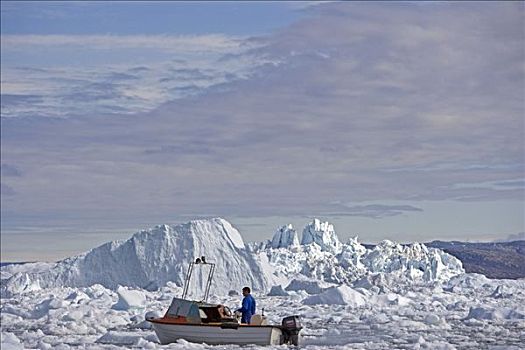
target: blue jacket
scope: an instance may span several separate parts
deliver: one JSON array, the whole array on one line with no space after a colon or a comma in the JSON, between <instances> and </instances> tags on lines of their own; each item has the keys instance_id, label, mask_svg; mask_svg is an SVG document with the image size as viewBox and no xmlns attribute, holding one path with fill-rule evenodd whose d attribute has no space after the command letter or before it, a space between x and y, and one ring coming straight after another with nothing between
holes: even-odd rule
<instances>
[{"instance_id":1,"label":"blue jacket","mask_svg":"<svg viewBox=\"0 0 525 350\"><path fill-rule=\"evenodd\" d=\"M242 302L242 306L241 308L236 311L238 311L242 312L241 324L242 323L250 323L252 315L254 315L256 310L256 304L255 299L250 295L252 294L247 294L249 295L245 296Z\"/></svg>"}]
</instances>

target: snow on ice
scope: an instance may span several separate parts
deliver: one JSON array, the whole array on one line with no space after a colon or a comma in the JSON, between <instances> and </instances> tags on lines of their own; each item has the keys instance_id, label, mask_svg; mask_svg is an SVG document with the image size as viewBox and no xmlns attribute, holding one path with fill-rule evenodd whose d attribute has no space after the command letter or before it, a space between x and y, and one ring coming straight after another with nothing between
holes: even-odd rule
<instances>
[{"instance_id":1,"label":"snow on ice","mask_svg":"<svg viewBox=\"0 0 525 350\"><path fill-rule=\"evenodd\" d=\"M333 225L316 219L303 230L301 244L294 228L290 225L279 228L272 240L258 244L244 244L239 232L225 219L197 220L178 226L164 225L136 233L128 240L107 243L84 254L51 264L41 263L4 266L1 271L1 349L50 348L71 349L79 348L214 349L218 347L181 341L161 347L145 316L162 315L173 297L180 296L188 262L203 255L217 264L216 276L212 285L212 301L235 307L240 303L240 296L229 292L245 285L252 286L260 310L264 307L270 323L280 323L282 317L294 314L301 316L303 325L303 346L307 349L335 348L346 349L520 349L525 342L525 280L491 280L476 274L465 274L460 261L440 250L427 248L422 244L400 245L386 240L372 249L367 249L355 239L340 243ZM221 349L237 349L237 346L220 346Z\"/></svg>"}]
</instances>

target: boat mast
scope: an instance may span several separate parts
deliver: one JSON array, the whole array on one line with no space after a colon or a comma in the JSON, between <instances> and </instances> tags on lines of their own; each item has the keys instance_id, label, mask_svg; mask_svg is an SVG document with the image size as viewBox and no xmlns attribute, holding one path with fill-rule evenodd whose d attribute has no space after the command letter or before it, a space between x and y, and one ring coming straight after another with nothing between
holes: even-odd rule
<instances>
[{"instance_id":1,"label":"boat mast","mask_svg":"<svg viewBox=\"0 0 525 350\"><path fill-rule=\"evenodd\" d=\"M209 263L210 266L211 264L211 269L209 274L208 277L206 288L205 292L204 301L207 301L213 277L215 268L215 264L213 263Z\"/></svg>"},{"instance_id":2,"label":"boat mast","mask_svg":"<svg viewBox=\"0 0 525 350\"><path fill-rule=\"evenodd\" d=\"M191 277L194 265L193 261L189 266L188 269L185 280L182 296L182 299L185 299L187 295L189 286L189 284Z\"/></svg>"},{"instance_id":3,"label":"boat mast","mask_svg":"<svg viewBox=\"0 0 525 350\"><path fill-rule=\"evenodd\" d=\"M210 265L210 272L209 272L206 284L205 293L203 301L207 301L209 294L210 289L213 278L215 268L215 264L206 262L204 255L200 258L196 258L195 262L191 262L188 268L183 289L182 299L186 299L189 291L189 286L194 267L196 265Z\"/></svg>"}]
</instances>

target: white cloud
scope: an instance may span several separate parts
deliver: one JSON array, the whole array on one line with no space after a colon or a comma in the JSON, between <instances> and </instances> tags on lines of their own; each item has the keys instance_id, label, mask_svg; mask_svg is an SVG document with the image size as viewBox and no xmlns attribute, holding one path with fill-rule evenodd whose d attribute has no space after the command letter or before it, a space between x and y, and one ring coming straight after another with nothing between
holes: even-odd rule
<instances>
[{"instance_id":1,"label":"white cloud","mask_svg":"<svg viewBox=\"0 0 525 350\"><path fill-rule=\"evenodd\" d=\"M267 59L247 53L258 45L246 39L221 35L183 36L117 36L47 35L6 35L2 37L3 56L1 88L2 92L2 117L25 117L29 116L68 117L89 114L123 113L130 114L148 111L167 101L203 93L210 87L249 77L258 66L268 63ZM70 60L61 64L52 63L68 55ZM33 59L40 49L42 54L38 60ZM100 54L101 50L110 50L105 54ZM17 60L18 55L23 59Z\"/></svg>"},{"instance_id":2,"label":"white cloud","mask_svg":"<svg viewBox=\"0 0 525 350\"><path fill-rule=\"evenodd\" d=\"M12 34L5 34L1 36L2 49L9 50L21 50L34 49L40 47L49 47L88 48L92 50L147 49L161 50L171 52L205 52L209 53L211 51L224 53L239 52L246 49L242 47L247 45L246 38L229 36L221 34L195 35L181 35L177 36L169 35L34 35L26 34L22 35Z\"/></svg>"},{"instance_id":3,"label":"white cloud","mask_svg":"<svg viewBox=\"0 0 525 350\"><path fill-rule=\"evenodd\" d=\"M421 208L406 204L397 204L393 205L389 204L379 204L377 203L361 205L357 205L350 203L333 202L335 203L331 203L334 207L335 211L328 213L323 213L324 216L336 216L343 217L347 216L364 217L379 219L388 217L397 216L409 213L420 212L424 211Z\"/></svg>"}]
</instances>

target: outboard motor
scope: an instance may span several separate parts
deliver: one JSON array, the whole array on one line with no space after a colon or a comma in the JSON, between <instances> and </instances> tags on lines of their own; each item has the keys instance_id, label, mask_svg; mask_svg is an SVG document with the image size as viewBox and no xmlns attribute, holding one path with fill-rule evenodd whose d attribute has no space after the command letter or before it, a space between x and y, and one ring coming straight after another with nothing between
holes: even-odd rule
<instances>
[{"instance_id":1,"label":"outboard motor","mask_svg":"<svg viewBox=\"0 0 525 350\"><path fill-rule=\"evenodd\" d=\"M282 319L282 324L281 328L283 332L284 338L284 344L291 344L297 346L299 345L299 333L303 327L301 325L299 316L295 315L293 316L289 316Z\"/></svg>"}]
</instances>

